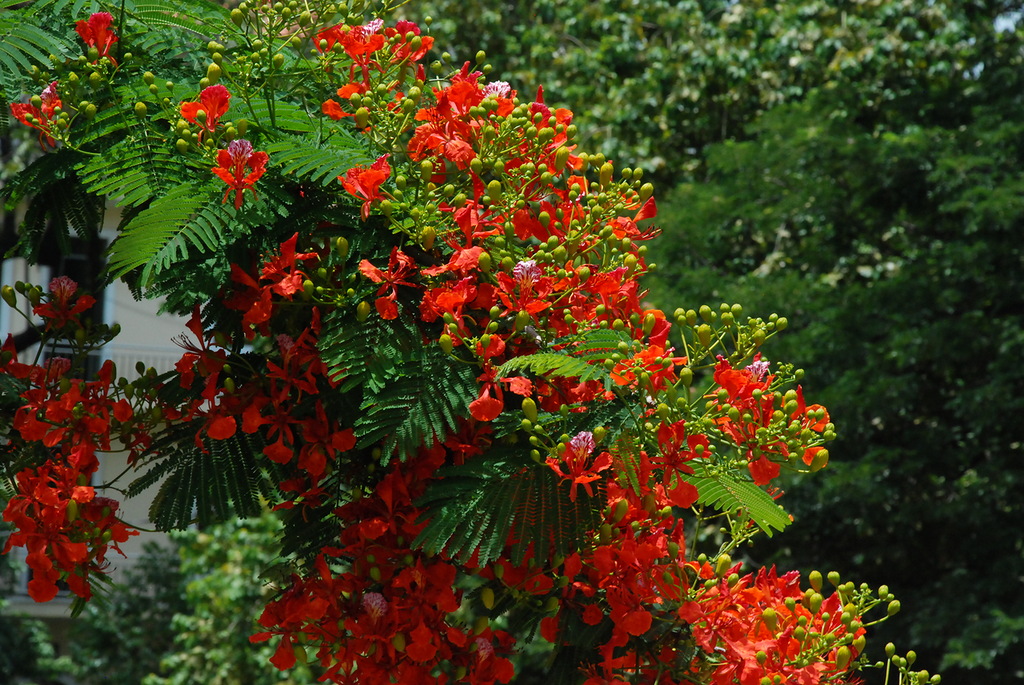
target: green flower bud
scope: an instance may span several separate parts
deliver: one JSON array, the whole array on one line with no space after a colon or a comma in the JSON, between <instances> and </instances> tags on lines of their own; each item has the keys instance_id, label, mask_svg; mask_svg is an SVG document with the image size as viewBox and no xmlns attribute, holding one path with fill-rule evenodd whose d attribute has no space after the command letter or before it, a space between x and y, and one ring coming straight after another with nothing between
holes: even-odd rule
<instances>
[{"instance_id":1,"label":"green flower bud","mask_svg":"<svg viewBox=\"0 0 1024 685\"><path fill-rule=\"evenodd\" d=\"M537 422L538 418L538 410L535 402L532 398L526 397L522 402L522 410L525 416L532 422Z\"/></svg>"},{"instance_id":2,"label":"green flower bud","mask_svg":"<svg viewBox=\"0 0 1024 685\"><path fill-rule=\"evenodd\" d=\"M850 662L852 654L849 648L845 645L838 648L836 652L835 665L837 670L842 671L846 669Z\"/></svg>"},{"instance_id":3,"label":"green flower bud","mask_svg":"<svg viewBox=\"0 0 1024 685\"><path fill-rule=\"evenodd\" d=\"M717 578L722 578L728 570L733 565L731 557L727 554L723 554L717 559L715 570L715 574Z\"/></svg>"},{"instance_id":4,"label":"green flower bud","mask_svg":"<svg viewBox=\"0 0 1024 685\"><path fill-rule=\"evenodd\" d=\"M493 609L495 601L495 597L494 590L489 587L484 587L480 592L481 602L487 610Z\"/></svg>"},{"instance_id":5,"label":"green flower bud","mask_svg":"<svg viewBox=\"0 0 1024 685\"><path fill-rule=\"evenodd\" d=\"M240 27L244 21L245 16L242 10L238 8L236 8L230 11L230 19L235 25Z\"/></svg>"},{"instance_id":6,"label":"green flower bud","mask_svg":"<svg viewBox=\"0 0 1024 685\"><path fill-rule=\"evenodd\" d=\"M134 112L136 116L140 118L145 117L148 113L148 109L147 105L143 102L137 102L134 107Z\"/></svg>"},{"instance_id":7,"label":"green flower bud","mask_svg":"<svg viewBox=\"0 0 1024 685\"><path fill-rule=\"evenodd\" d=\"M340 236L335 241L335 251L339 258L346 259L349 253L349 242L346 237Z\"/></svg>"},{"instance_id":8,"label":"green flower bud","mask_svg":"<svg viewBox=\"0 0 1024 685\"><path fill-rule=\"evenodd\" d=\"M357 306L357 320L361 322L365 321L368 317L371 311L371 306L369 302L365 301L361 301Z\"/></svg>"}]
</instances>

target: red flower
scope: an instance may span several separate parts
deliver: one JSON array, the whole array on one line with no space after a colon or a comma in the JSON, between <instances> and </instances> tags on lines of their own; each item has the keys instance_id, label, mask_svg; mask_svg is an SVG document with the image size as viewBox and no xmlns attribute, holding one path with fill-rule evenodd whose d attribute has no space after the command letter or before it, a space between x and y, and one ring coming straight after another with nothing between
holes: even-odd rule
<instances>
[{"instance_id":1,"label":"red flower","mask_svg":"<svg viewBox=\"0 0 1024 685\"><path fill-rule=\"evenodd\" d=\"M67 276L61 276L51 280L49 286L50 294L46 302L37 305L32 309L35 314L49 320L48 325L53 329L61 329L69 325L78 325L78 315L92 307L96 299L88 295L75 296L78 286L76 282Z\"/></svg>"},{"instance_id":2,"label":"red flower","mask_svg":"<svg viewBox=\"0 0 1024 685\"><path fill-rule=\"evenodd\" d=\"M45 150L47 146L55 148L55 141L53 137L54 110L63 106L57 91L57 82L54 81L42 91L40 98L41 102L38 107L32 104L18 103L11 104L12 115L23 124L39 130L40 134L39 138L41 147Z\"/></svg>"},{"instance_id":3,"label":"red flower","mask_svg":"<svg viewBox=\"0 0 1024 685\"><path fill-rule=\"evenodd\" d=\"M116 60L110 55L109 51L118 38L110 29L113 19L112 14L105 12L99 12L91 15L87 21L83 20L78 21L75 26L76 31L88 47L97 49L99 58L106 57L116 65Z\"/></svg>"},{"instance_id":4,"label":"red flower","mask_svg":"<svg viewBox=\"0 0 1024 685\"><path fill-rule=\"evenodd\" d=\"M220 119L228 110L231 95L224 86L219 84L205 88L200 94L199 102L185 102L181 104L181 114L183 118L201 127L200 140L204 131L214 133Z\"/></svg>"},{"instance_id":5,"label":"red flower","mask_svg":"<svg viewBox=\"0 0 1024 685\"><path fill-rule=\"evenodd\" d=\"M387 161L388 154L380 156L369 168L357 166L348 170L345 175L338 177L342 184L349 193L364 200L361 210L361 216L364 221L368 218L371 206L374 201L381 199L380 186L390 175L391 169Z\"/></svg>"},{"instance_id":6,"label":"red flower","mask_svg":"<svg viewBox=\"0 0 1024 685\"><path fill-rule=\"evenodd\" d=\"M546 461L547 465L564 480L571 480L570 500L574 502L576 498L576 487L582 483L588 495L592 497L593 493L590 483L600 479L599 473L609 468L612 464L611 455L607 452L603 452L594 459L593 463L589 464L591 455L596 447L592 432L585 431L577 434L566 446L565 452L562 458L558 459L551 455Z\"/></svg>"},{"instance_id":7,"label":"red flower","mask_svg":"<svg viewBox=\"0 0 1024 685\"><path fill-rule=\"evenodd\" d=\"M219 165L211 170L229 186L225 191L222 202L226 202L231 191L235 191L234 208L239 209L243 203L244 191L249 189L253 194L253 198L257 199L253 186L258 179L264 174L268 156L266 152L253 152L252 146L247 140L238 139L231 142L226 149L218 152L217 161ZM250 171L246 174L247 167Z\"/></svg>"},{"instance_id":8,"label":"red flower","mask_svg":"<svg viewBox=\"0 0 1024 685\"><path fill-rule=\"evenodd\" d=\"M397 298L397 289L398 285L415 286L404 279L416 271L412 258L400 251L397 247L393 247L390 255L388 268L386 272L381 270L365 259L360 262L359 269L361 273L375 283L383 283L377 292L379 296L375 302L377 310L381 317L385 319L394 319L398 317Z\"/></svg>"},{"instance_id":9,"label":"red flower","mask_svg":"<svg viewBox=\"0 0 1024 685\"><path fill-rule=\"evenodd\" d=\"M365 63L368 59L368 55L382 48L386 42L386 37L380 32L383 27L383 20L376 19L363 26L350 27L343 25L338 25L324 30L319 33L315 42L317 49L323 52L331 51L336 44L340 44L350 58L359 64ZM326 40L326 45L321 44Z\"/></svg>"}]
</instances>

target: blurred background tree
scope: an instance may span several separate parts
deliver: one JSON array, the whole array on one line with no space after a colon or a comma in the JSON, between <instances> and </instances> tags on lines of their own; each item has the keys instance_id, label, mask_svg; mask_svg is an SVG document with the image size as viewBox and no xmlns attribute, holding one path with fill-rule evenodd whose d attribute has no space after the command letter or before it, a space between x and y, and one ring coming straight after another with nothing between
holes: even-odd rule
<instances>
[{"instance_id":1,"label":"blurred background tree","mask_svg":"<svg viewBox=\"0 0 1024 685\"><path fill-rule=\"evenodd\" d=\"M546 101L573 109L582 128L602 136L585 142L625 165L643 165L658 182L663 236L649 254L661 269L648 283L653 303L666 307L740 301L750 312L786 314L792 324L774 350L811 370L804 383L808 396L829 406L840 432L829 469L806 482L790 480L786 502L798 521L776 545L750 550L757 562L838 570L845 577L888 585L903 599L903 614L880 632L876 649L890 639L917 650L919 666L942 670L946 682L1019 683L1024 676L1024 538L1021 534L1024 355L1024 109L1022 105L1024 39L1015 2L879 0L873 2L660 0L595 3L584 0L430 1L413 4L414 19L432 14L454 62L475 57L469 52L484 48L493 74L532 96L537 83L547 83Z\"/></svg>"},{"instance_id":2,"label":"blurred background tree","mask_svg":"<svg viewBox=\"0 0 1024 685\"><path fill-rule=\"evenodd\" d=\"M260 518L228 521L202 530L192 529L171 534L172 547L150 545L123 583L117 584L102 602L90 603L73 627L71 660L75 678L84 685L278 685L311 685L319 674L301 665L289 672L280 672L268 662L277 644L252 645L248 642L271 590L261 575L278 559L274 533L281 523L269 512Z\"/></svg>"}]
</instances>

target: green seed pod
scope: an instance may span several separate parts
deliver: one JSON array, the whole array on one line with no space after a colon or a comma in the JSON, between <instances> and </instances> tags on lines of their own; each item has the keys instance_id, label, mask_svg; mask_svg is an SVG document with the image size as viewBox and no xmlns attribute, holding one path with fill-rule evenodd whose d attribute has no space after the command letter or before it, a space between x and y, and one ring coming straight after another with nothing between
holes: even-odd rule
<instances>
[{"instance_id":1,"label":"green seed pod","mask_svg":"<svg viewBox=\"0 0 1024 685\"><path fill-rule=\"evenodd\" d=\"M66 509L66 517L69 522L73 522L78 519L79 511L79 506L77 501L72 499L68 501Z\"/></svg>"},{"instance_id":2,"label":"green seed pod","mask_svg":"<svg viewBox=\"0 0 1024 685\"><path fill-rule=\"evenodd\" d=\"M563 145L556 150L554 165L556 171L561 172L565 169L567 163L571 152L567 146Z\"/></svg>"},{"instance_id":3,"label":"green seed pod","mask_svg":"<svg viewBox=\"0 0 1024 685\"><path fill-rule=\"evenodd\" d=\"M645 202L653 195L654 189L654 185L650 183L646 183L641 186L639 193L639 198L641 202Z\"/></svg>"},{"instance_id":4,"label":"green seed pod","mask_svg":"<svg viewBox=\"0 0 1024 685\"><path fill-rule=\"evenodd\" d=\"M536 403L532 398L526 397L522 402L522 410L525 416L532 422L536 423L538 419L538 412Z\"/></svg>"},{"instance_id":5,"label":"green seed pod","mask_svg":"<svg viewBox=\"0 0 1024 685\"><path fill-rule=\"evenodd\" d=\"M344 237L338 237L335 241L335 251L339 258L343 260L346 259L349 253L349 241Z\"/></svg>"},{"instance_id":6,"label":"green seed pod","mask_svg":"<svg viewBox=\"0 0 1024 685\"><path fill-rule=\"evenodd\" d=\"M419 235L419 241L424 250L429 250L433 247L436 237L436 229L430 225L422 229Z\"/></svg>"},{"instance_id":7,"label":"green seed pod","mask_svg":"<svg viewBox=\"0 0 1024 685\"><path fill-rule=\"evenodd\" d=\"M825 449L819 449L814 455L810 467L811 471L814 472L819 471L827 465L829 460L829 452Z\"/></svg>"},{"instance_id":8,"label":"green seed pod","mask_svg":"<svg viewBox=\"0 0 1024 685\"><path fill-rule=\"evenodd\" d=\"M619 499L616 503L612 511L611 520L611 524L616 524L622 521L628 511L628 502L624 499Z\"/></svg>"},{"instance_id":9,"label":"green seed pod","mask_svg":"<svg viewBox=\"0 0 1024 685\"><path fill-rule=\"evenodd\" d=\"M722 554L718 559L716 563L715 572L717 578L722 578L728 570L733 564L730 555L726 554Z\"/></svg>"},{"instance_id":10,"label":"green seed pod","mask_svg":"<svg viewBox=\"0 0 1024 685\"><path fill-rule=\"evenodd\" d=\"M366 301L361 301L357 306L357 320L361 322L366 320L370 313L371 309L371 305Z\"/></svg>"},{"instance_id":11,"label":"green seed pod","mask_svg":"<svg viewBox=\"0 0 1024 685\"><path fill-rule=\"evenodd\" d=\"M501 199L503 190L501 182L497 179L493 179L487 184L486 191L487 195L490 196L492 202L497 202Z\"/></svg>"},{"instance_id":12,"label":"green seed pod","mask_svg":"<svg viewBox=\"0 0 1024 685\"><path fill-rule=\"evenodd\" d=\"M698 340L703 347L708 349L711 347L712 339L712 330L710 326L706 324L702 324L697 329L697 334Z\"/></svg>"}]
</instances>

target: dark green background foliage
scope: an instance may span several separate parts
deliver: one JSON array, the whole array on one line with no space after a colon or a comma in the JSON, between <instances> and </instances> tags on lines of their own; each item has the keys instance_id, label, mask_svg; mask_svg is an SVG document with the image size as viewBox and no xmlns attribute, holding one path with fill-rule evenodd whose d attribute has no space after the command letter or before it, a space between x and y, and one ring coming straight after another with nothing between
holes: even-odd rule
<instances>
[{"instance_id":1,"label":"dark green background foliage","mask_svg":"<svg viewBox=\"0 0 1024 685\"><path fill-rule=\"evenodd\" d=\"M650 254L662 269L649 283L654 303L667 308L741 301L752 314L786 314L792 325L770 351L809 370L804 385L810 399L828 405L840 431L828 470L787 485L787 506L798 520L784 535L750 552L758 561L841 572L844 577L888 586L902 598L903 612L878 633L877 649L890 639L919 653L919 666L943 672L945 682L1017 683L1024 676L1021 514L1024 503L1022 482L1024 317L1022 52L1024 36L1013 29L1012 2L708 2L663 0L597 3L581 0L488 3L438 0L414 4L415 14L436 16L435 30L458 62L483 47L494 75L529 95L542 83L548 103L573 108L581 129L622 165L644 164L659 183L661 238Z\"/></svg>"},{"instance_id":2,"label":"dark green background foliage","mask_svg":"<svg viewBox=\"0 0 1024 685\"><path fill-rule=\"evenodd\" d=\"M103 603L90 604L73 627L70 671L85 685L108 683L119 685L307 685L316 681L315 675L302 665L284 674L269 663L276 643L249 644L249 637L255 630L255 622L272 592L262 575L278 558L274 537L281 524L270 513L258 517L173 533L171 547L149 546L125 582L115 587Z\"/></svg>"}]
</instances>

